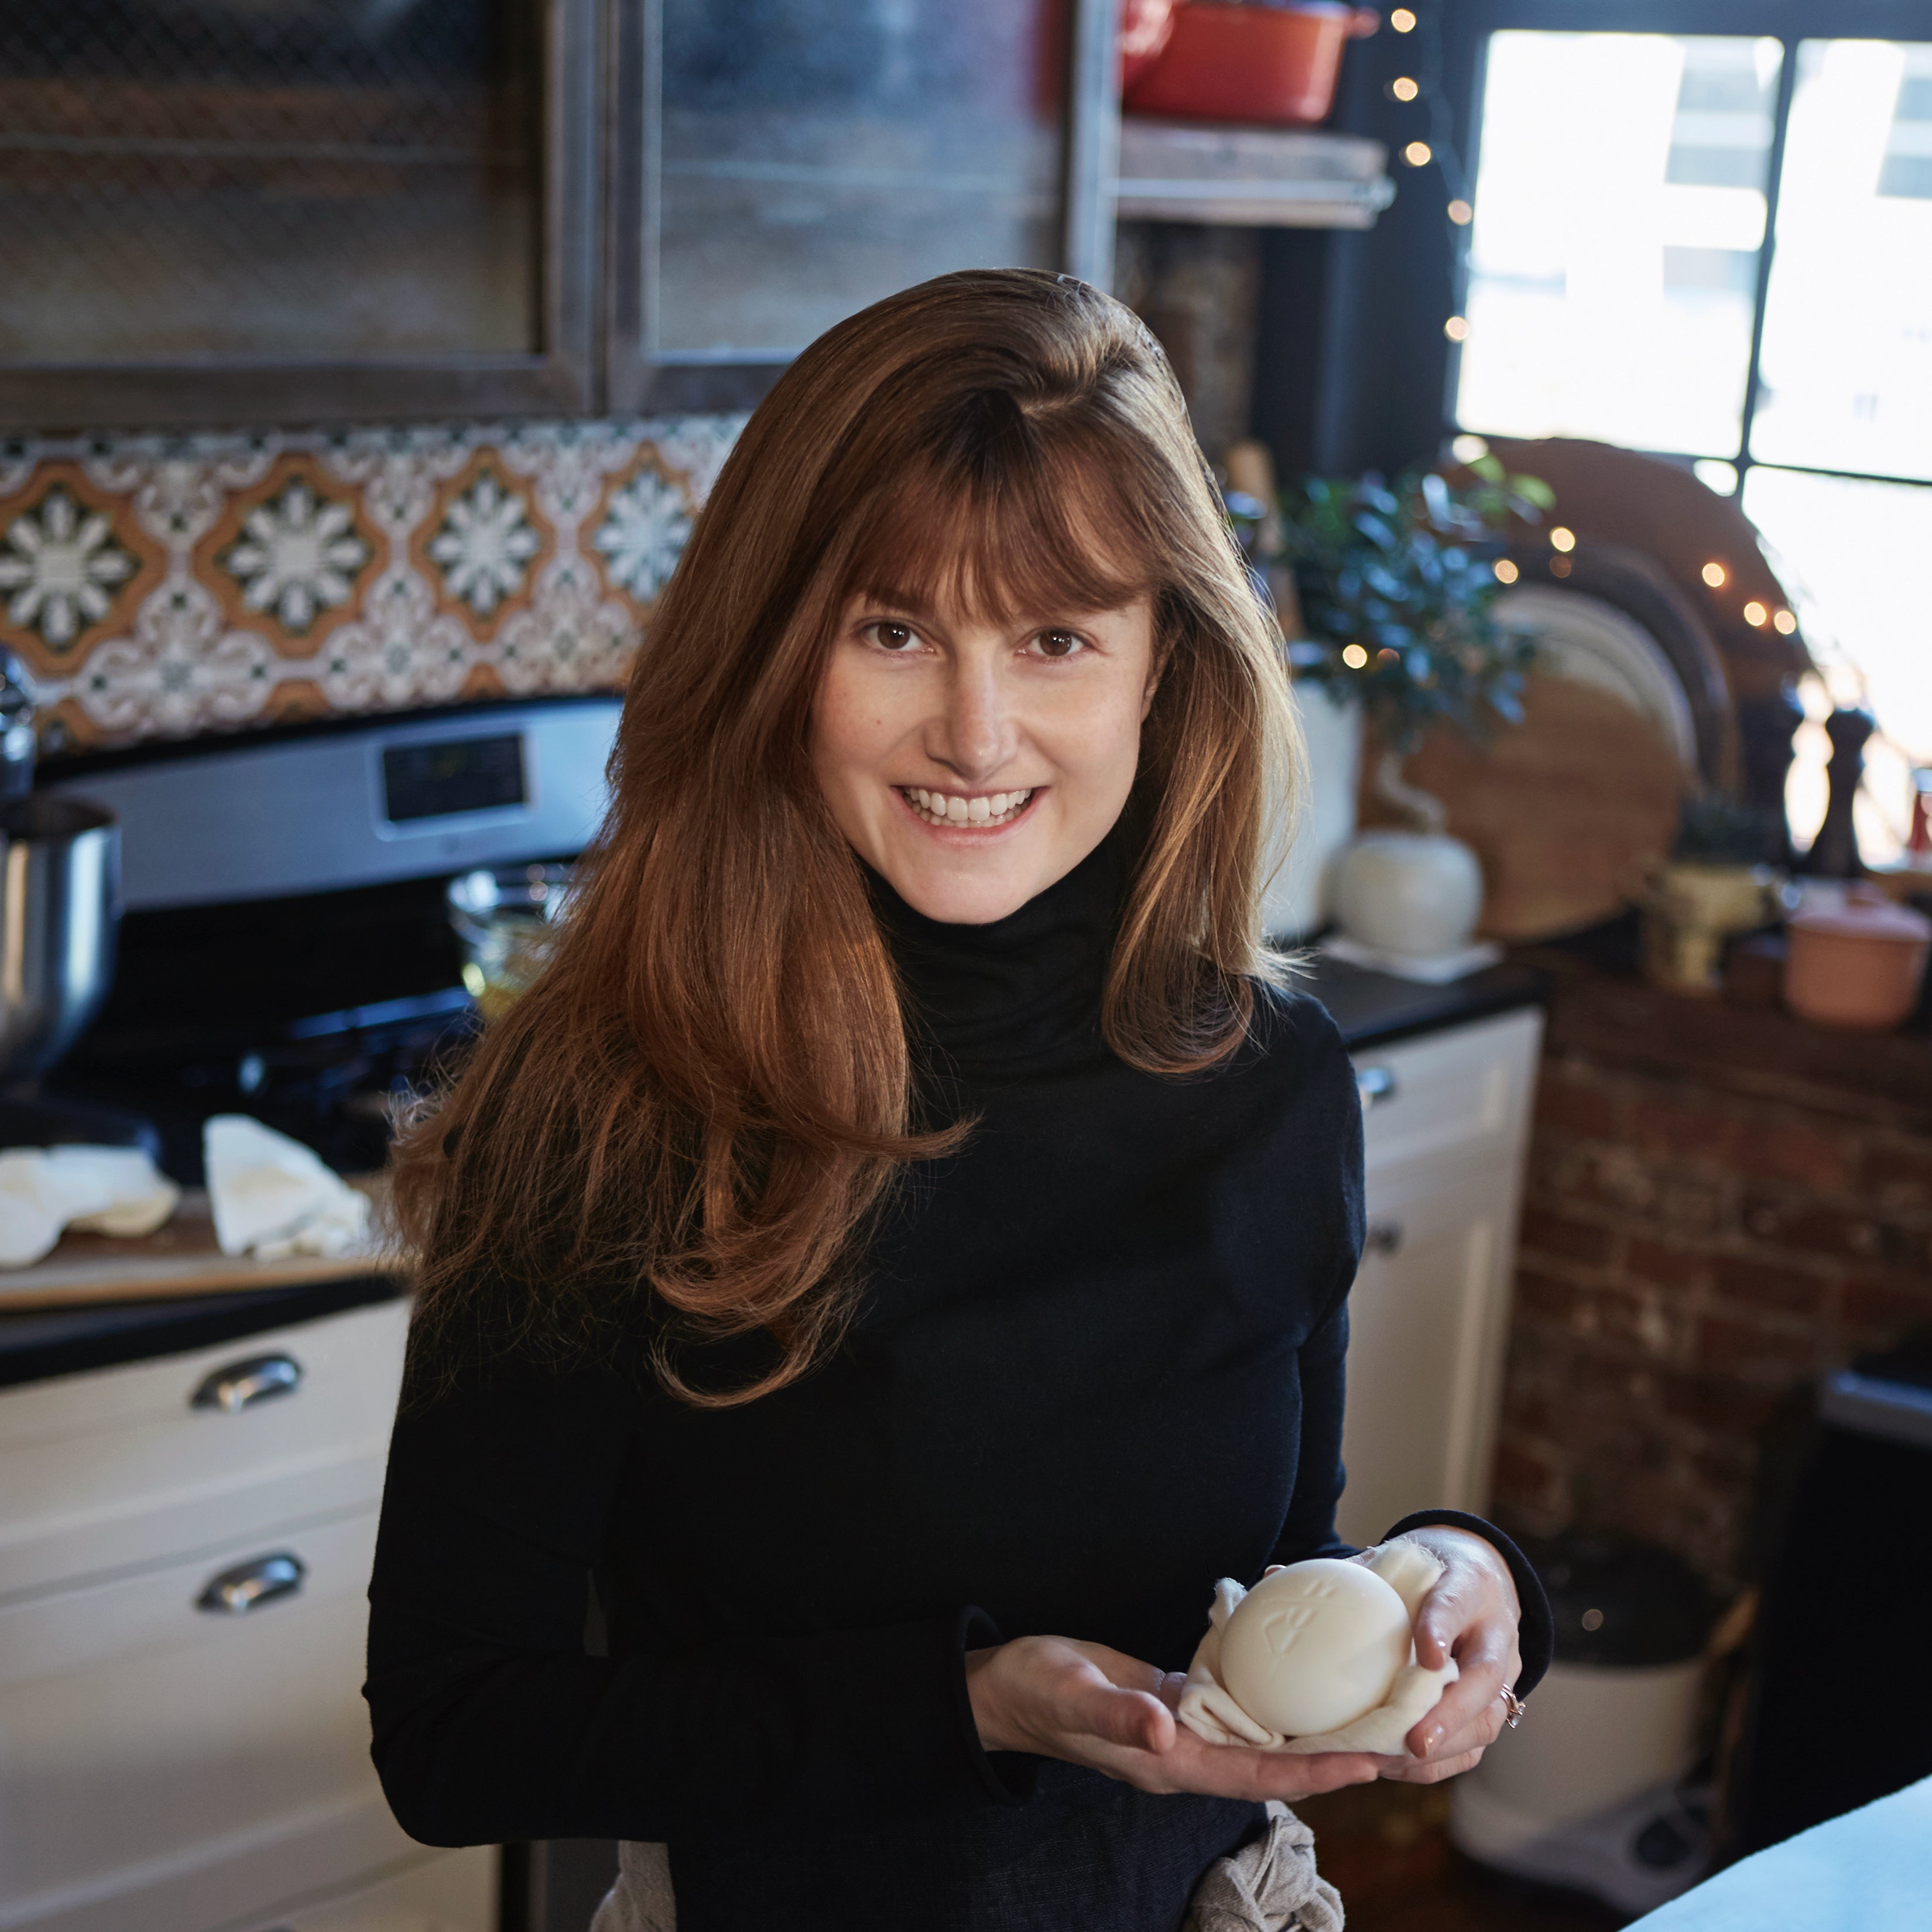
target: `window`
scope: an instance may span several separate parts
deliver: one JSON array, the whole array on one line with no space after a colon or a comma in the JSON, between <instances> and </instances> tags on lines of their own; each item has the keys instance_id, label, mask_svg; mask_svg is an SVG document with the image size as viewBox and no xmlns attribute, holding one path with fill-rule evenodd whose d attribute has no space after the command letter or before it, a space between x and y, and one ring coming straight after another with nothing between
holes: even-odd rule
<instances>
[{"instance_id":1,"label":"window","mask_svg":"<svg viewBox=\"0 0 1932 1932\"><path fill-rule=\"evenodd\" d=\"M1860 817L1868 856L1895 853L1909 824L1912 765L1932 762L1932 622L1919 560L1932 554L1932 43L1510 30L1490 37L1456 412L1459 425L1480 434L1583 435L1687 460L1714 490L1736 494L1784 565L1824 680L1810 692L1790 800L1795 834L1806 838L1823 811L1822 715L1832 701L1865 700L1879 718Z\"/></svg>"}]
</instances>

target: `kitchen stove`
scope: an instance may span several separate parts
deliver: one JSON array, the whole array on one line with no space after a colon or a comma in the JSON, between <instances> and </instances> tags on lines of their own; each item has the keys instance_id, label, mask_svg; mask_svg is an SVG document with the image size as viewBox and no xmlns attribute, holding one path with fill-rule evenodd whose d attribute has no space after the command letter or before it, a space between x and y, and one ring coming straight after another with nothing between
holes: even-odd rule
<instances>
[{"instance_id":1,"label":"kitchen stove","mask_svg":"<svg viewBox=\"0 0 1932 1932\"><path fill-rule=\"evenodd\" d=\"M122 822L124 910L115 985L97 1022L44 1083L49 1093L133 1111L157 1130L164 1168L185 1186L201 1184L201 1124L217 1112L245 1112L308 1144L339 1172L369 1172L382 1165L394 1100L421 1082L477 1023L443 896L449 878L470 869L573 860L597 830L620 700L603 695L520 700L186 742L69 760L44 769L44 787L110 806Z\"/></svg>"}]
</instances>

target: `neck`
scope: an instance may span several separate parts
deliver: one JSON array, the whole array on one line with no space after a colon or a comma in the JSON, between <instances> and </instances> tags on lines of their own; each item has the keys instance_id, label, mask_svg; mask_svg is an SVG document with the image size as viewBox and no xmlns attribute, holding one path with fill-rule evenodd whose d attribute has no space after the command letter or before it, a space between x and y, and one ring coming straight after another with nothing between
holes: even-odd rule
<instances>
[{"instance_id":1,"label":"neck","mask_svg":"<svg viewBox=\"0 0 1932 1932\"><path fill-rule=\"evenodd\" d=\"M956 925L932 920L914 910L877 874L868 874L874 902L904 986L917 1058L964 1072L1030 1073L1099 1050L1101 998L1130 870L1124 836L1119 827L1064 877L1004 918L983 925Z\"/></svg>"}]
</instances>

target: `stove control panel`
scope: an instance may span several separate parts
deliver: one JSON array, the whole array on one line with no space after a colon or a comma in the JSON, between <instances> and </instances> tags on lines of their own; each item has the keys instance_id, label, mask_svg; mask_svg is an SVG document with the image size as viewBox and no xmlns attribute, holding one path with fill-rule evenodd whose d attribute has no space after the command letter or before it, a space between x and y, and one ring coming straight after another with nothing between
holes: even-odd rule
<instances>
[{"instance_id":1,"label":"stove control panel","mask_svg":"<svg viewBox=\"0 0 1932 1932\"><path fill-rule=\"evenodd\" d=\"M52 780L46 788L91 800L114 811L122 823L124 904L132 910L292 896L577 854L594 837L608 802L604 775L621 705L614 694L471 706L451 713L223 740L195 740Z\"/></svg>"}]
</instances>

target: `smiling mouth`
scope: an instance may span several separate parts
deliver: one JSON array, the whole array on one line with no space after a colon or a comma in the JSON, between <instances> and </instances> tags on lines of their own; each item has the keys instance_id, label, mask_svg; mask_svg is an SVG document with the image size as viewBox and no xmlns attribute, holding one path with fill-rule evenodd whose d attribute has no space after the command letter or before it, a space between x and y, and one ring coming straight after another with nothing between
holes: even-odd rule
<instances>
[{"instance_id":1,"label":"smiling mouth","mask_svg":"<svg viewBox=\"0 0 1932 1932\"><path fill-rule=\"evenodd\" d=\"M1024 813L1039 788L1033 788L980 794L950 794L919 787L895 787L916 818L930 825L970 830L998 829L1014 822Z\"/></svg>"}]
</instances>

